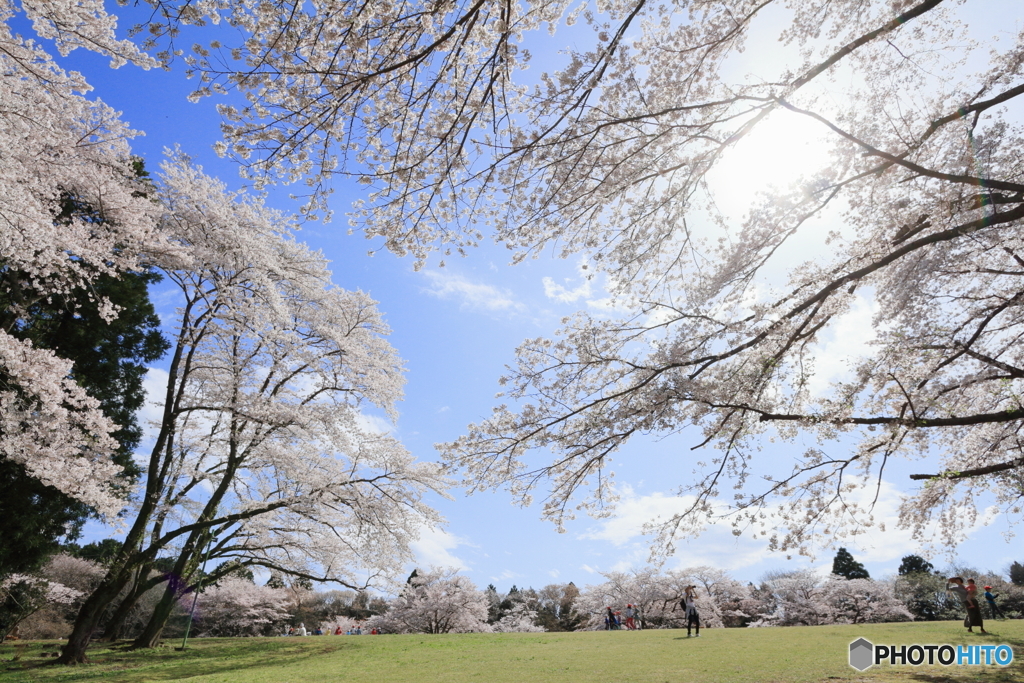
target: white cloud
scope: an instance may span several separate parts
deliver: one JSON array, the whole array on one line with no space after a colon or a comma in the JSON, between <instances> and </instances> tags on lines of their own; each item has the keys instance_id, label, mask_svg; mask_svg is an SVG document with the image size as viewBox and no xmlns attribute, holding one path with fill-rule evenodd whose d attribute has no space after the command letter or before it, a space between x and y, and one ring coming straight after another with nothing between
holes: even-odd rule
<instances>
[{"instance_id":1,"label":"white cloud","mask_svg":"<svg viewBox=\"0 0 1024 683\"><path fill-rule=\"evenodd\" d=\"M557 579L561 576L560 571L556 569L552 570L551 569L548 573L552 578Z\"/></svg>"},{"instance_id":2,"label":"white cloud","mask_svg":"<svg viewBox=\"0 0 1024 683\"><path fill-rule=\"evenodd\" d=\"M522 577L524 575L513 572L509 570L503 570L499 575L490 577L492 582L499 582L504 581L509 579L513 579Z\"/></svg>"},{"instance_id":3,"label":"white cloud","mask_svg":"<svg viewBox=\"0 0 1024 683\"><path fill-rule=\"evenodd\" d=\"M356 423L360 429L375 434L387 434L391 432L393 428L392 424L386 419L382 417L361 412L356 416Z\"/></svg>"},{"instance_id":4,"label":"white cloud","mask_svg":"<svg viewBox=\"0 0 1024 683\"><path fill-rule=\"evenodd\" d=\"M543 277L542 281L544 288L545 296L563 303L572 303L582 298L591 297L591 285L589 280L584 280L582 285L572 289L557 283L551 277ZM570 278L564 278L567 285L570 281Z\"/></svg>"},{"instance_id":5,"label":"white cloud","mask_svg":"<svg viewBox=\"0 0 1024 683\"><path fill-rule=\"evenodd\" d=\"M644 533L646 525L685 511L693 502L693 496L675 496L659 492L640 496L627 486L623 486L620 501L612 515L586 531L580 538L608 543L614 547L615 563L600 570L624 571L644 564L649 556L651 536ZM815 560L800 558L795 561L800 565L829 571L834 550L827 545L834 540L835 545L847 547L860 562L891 565L907 554L921 552L921 543L914 539L911 531L898 527L898 512L903 493L890 483L883 482L871 513L874 524L854 536L838 539L822 536L817 546L809 549L817 554ZM746 530L739 536L733 535L733 527L727 521L709 526L696 538L681 538L676 541L676 551L666 568L706 565L736 570L760 565L769 559L783 560L787 555L768 550L768 537L753 529ZM850 494L849 500L867 509L875 495L875 487L867 486ZM979 516L978 522L967 532L970 536L992 518L990 514ZM777 513L768 508L766 534L772 534L772 519ZM726 506L720 502L717 506L724 511ZM593 573L593 568L583 567Z\"/></svg>"},{"instance_id":6,"label":"white cloud","mask_svg":"<svg viewBox=\"0 0 1024 683\"><path fill-rule=\"evenodd\" d=\"M808 384L812 395L820 395L825 392L831 382L843 380L849 372L851 363L869 354L869 345L876 335L872 322L878 306L874 301L858 296L852 308L844 314L838 317L830 327L830 335L824 343L820 343L814 352L814 361L815 373Z\"/></svg>"},{"instance_id":7,"label":"white cloud","mask_svg":"<svg viewBox=\"0 0 1024 683\"><path fill-rule=\"evenodd\" d=\"M430 566L445 567L453 567L460 570L468 570L468 565L461 559L451 552L462 545L468 545L465 540L448 533L442 529L422 529L418 539L410 544L415 555L418 566L425 568Z\"/></svg>"},{"instance_id":8,"label":"white cloud","mask_svg":"<svg viewBox=\"0 0 1024 683\"><path fill-rule=\"evenodd\" d=\"M527 309L525 305L515 300L511 292L488 284L473 282L464 276L446 271L427 271L423 273L429 283L426 292L441 299L453 299L461 301L460 306L464 308L482 310L490 312L525 312Z\"/></svg>"},{"instance_id":9,"label":"white cloud","mask_svg":"<svg viewBox=\"0 0 1024 683\"><path fill-rule=\"evenodd\" d=\"M146 400L137 414L138 423L143 429L143 435L139 450L144 450L144 445L157 437L163 416L163 406L169 377L169 373L161 368L149 367L143 381L143 386L146 396Z\"/></svg>"}]
</instances>

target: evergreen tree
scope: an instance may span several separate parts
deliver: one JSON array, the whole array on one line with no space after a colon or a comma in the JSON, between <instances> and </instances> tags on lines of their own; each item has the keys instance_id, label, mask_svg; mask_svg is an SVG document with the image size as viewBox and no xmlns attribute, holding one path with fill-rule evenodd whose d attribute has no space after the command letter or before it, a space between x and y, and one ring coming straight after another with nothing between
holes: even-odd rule
<instances>
[{"instance_id":1,"label":"evergreen tree","mask_svg":"<svg viewBox=\"0 0 1024 683\"><path fill-rule=\"evenodd\" d=\"M832 573L850 579L865 579L870 578L869 573L860 562L855 561L852 555L845 548L840 547L834 559Z\"/></svg>"},{"instance_id":2,"label":"evergreen tree","mask_svg":"<svg viewBox=\"0 0 1024 683\"><path fill-rule=\"evenodd\" d=\"M1012 563L1009 569L1009 574L1011 582L1015 585L1020 586L1024 586L1024 565L1016 561Z\"/></svg>"},{"instance_id":3,"label":"evergreen tree","mask_svg":"<svg viewBox=\"0 0 1024 683\"><path fill-rule=\"evenodd\" d=\"M84 546L80 546L74 543L68 543L61 548L62 551L75 557L100 563L106 565L113 559L121 548L122 544L119 540L109 538L101 541L89 543Z\"/></svg>"},{"instance_id":4,"label":"evergreen tree","mask_svg":"<svg viewBox=\"0 0 1024 683\"><path fill-rule=\"evenodd\" d=\"M902 576L918 573L930 573L934 570L934 566L930 562L919 556L914 554L903 557L897 573Z\"/></svg>"},{"instance_id":5,"label":"evergreen tree","mask_svg":"<svg viewBox=\"0 0 1024 683\"><path fill-rule=\"evenodd\" d=\"M131 455L143 436L134 414L146 400L142 382L148 365L162 356L168 345L158 330L159 322L148 296L147 286L160 278L154 273L126 273L121 277L99 276L89 291L76 290L70 296L39 300L29 305L24 316L12 324L8 332L17 338L31 341L35 347L52 350L59 356L74 361L73 378L93 397L99 400L104 414L120 427L114 436L120 444L114 458L121 468L125 490L139 473ZM0 575L34 570L59 549L61 537L74 541L91 511L88 506L29 475L21 464L0 458L0 536L5 540L0 546ZM109 323L100 316L98 300L105 298L121 309L117 318ZM0 268L0 280L22 276ZM10 309L13 302L0 299L0 307ZM7 290L0 288L1 299Z\"/></svg>"}]
</instances>

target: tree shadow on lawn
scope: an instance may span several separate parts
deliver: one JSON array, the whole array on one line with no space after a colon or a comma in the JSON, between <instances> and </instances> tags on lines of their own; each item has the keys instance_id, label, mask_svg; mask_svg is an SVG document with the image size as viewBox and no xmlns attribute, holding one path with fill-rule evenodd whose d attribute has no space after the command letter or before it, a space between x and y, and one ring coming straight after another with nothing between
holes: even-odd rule
<instances>
[{"instance_id":1,"label":"tree shadow on lawn","mask_svg":"<svg viewBox=\"0 0 1024 683\"><path fill-rule=\"evenodd\" d=\"M88 664L72 667L59 665L42 653L59 651L60 643L26 643L14 652L16 659L10 659L0 654L0 681L16 679L18 673L26 674L29 679L43 683L49 680L71 681L101 678L106 683L136 683L142 676L147 680L172 680L225 673L236 673L250 669L295 664L308 659L355 648L357 644L343 641L322 642L280 638L263 640L256 651L251 646L257 639L250 640L242 653L227 642L209 642L217 639L197 639L183 652L168 644L154 650L132 650L129 643L116 643L90 648Z\"/></svg>"},{"instance_id":2,"label":"tree shadow on lawn","mask_svg":"<svg viewBox=\"0 0 1024 683\"><path fill-rule=\"evenodd\" d=\"M1006 644L1012 647L1014 654L1013 662L1008 666L988 666L983 668L972 666L952 666L942 673L911 672L900 675L900 680L918 681L922 683L1019 683L1024 680L1024 638L1010 638L993 633L981 636L984 640L965 643L982 645L997 644Z\"/></svg>"}]
</instances>

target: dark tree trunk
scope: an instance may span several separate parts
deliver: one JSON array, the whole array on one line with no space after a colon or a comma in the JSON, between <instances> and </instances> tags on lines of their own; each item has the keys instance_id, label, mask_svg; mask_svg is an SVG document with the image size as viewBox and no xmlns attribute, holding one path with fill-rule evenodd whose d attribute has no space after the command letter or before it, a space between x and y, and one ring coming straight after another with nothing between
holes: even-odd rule
<instances>
[{"instance_id":1,"label":"dark tree trunk","mask_svg":"<svg viewBox=\"0 0 1024 683\"><path fill-rule=\"evenodd\" d=\"M170 581L161 599L143 630L133 643L133 648L153 648L158 646L164 628L173 610L177 595L173 585Z\"/></svg>"},{"instance_id":2,"label":"dark tree trunk","mask_svg":"<svg viewBox=\"0 0 1024 683\"><path fill-rule=\"evenodd\" d=\"M205 530L196 530L192 534L175 564L163 595L142 632L134 641L133 648L152 648L157 646L163 630L172 612L178 596L185 592L191 580L195 577L200 559L198 550L205 535Z\"/></svg>"},{"instance_id":3,"label":"dark tree trunk","mask_svg":"<svg viewBox=\"0 0 1024 683\"><path fill-rule=\"evenodd\" d=\"M63 664L79 664L87 661L86 652L91 639L98 627L106 608L114 601L130 579L130 575L115 574L107 576L85 602L79 612L67 644L62 647L62 653L57 662Z\"/></svg>"},{"instance_id":4,"label":"dark tree trunk","mask_svg":"<svg viewBox=\"0 0 1024 683\"><path fill-rule=\"evenodd\" d=\"M106 625L104 632L103 640L111 642L124 638L127 618L142 596L151 589L167 579L163 575L146 579L141 578L150 572L150 564L138 574L130 591L122 601Z\"/></svg>"}]
</instances>

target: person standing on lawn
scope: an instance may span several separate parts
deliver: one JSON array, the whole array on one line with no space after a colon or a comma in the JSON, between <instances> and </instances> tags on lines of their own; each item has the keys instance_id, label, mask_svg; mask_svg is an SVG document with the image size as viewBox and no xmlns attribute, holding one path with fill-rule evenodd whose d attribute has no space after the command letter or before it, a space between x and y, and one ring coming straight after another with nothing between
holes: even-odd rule
<instances>
[{"instance_id":1,"label":"person standing on lawn","mask_svg":"<svg viewBox=\"0 0 1024 683\"><path fill-rule=\"evenodd\" d=\"M992 586L984 586L985 591L984 596L989 605L993 620L995 619L997 614L1001 617L1005 619L1006 617L1001 608L996 605L995 599L999 595L991 593Z\"/></svg>"},{"instance_id":2,"label":"person standing on lawn","mask_svg":"<svg viewBox=\"0 0 1024 683\"><path fill-rule=\"evenodd\" d=\"M980 609L977 604L976 600L972 600L969 592L962 577L952 577L947 579L946 590L954 594L967 610L967 616L964 621L964 625L970 633L973 633L973 627L978 625L981 633L988 633L984 629Z\"/></svg>"},{"instance_id":3,"label":"person standing on lawn","mask_svg":"<svg viewBox=\"0 0 1024 683\"><path fill-rule=\"evenodd\" d=\"M685 613L687 632L687 637L691 637L691 627L695 627L695 637L700 637L700 624L699 613L697 609L696 602L697 597L696 592L696 586L690 585L685 589L683 602L682 603Z\"/></svg>"}]
</instances>

